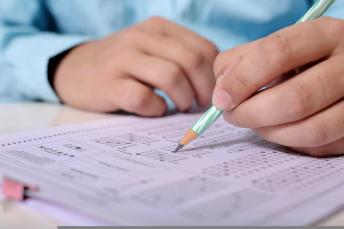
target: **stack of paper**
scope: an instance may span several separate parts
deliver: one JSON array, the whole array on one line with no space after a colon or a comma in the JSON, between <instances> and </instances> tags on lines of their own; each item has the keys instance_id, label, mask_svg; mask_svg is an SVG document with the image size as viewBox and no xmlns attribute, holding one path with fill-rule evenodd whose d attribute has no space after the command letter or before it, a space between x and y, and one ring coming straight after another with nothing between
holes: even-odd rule
<instances>
[{"instance_id":1,"label":"stack of paper","mask_svg":"<svg viewBox=\"0 0 344 229\"><path fill-rule=\"evenodd\" d=\"M0 173L39 187L39 192L29 193L32 197L62 205L94 217L108 224L137 225L302 225L315 223L339 209L344 203L344 157L317 159L296 154L278 146L266 142L249 130L231 127L221 120L214 125L199 139L182 151L176 154L172 152L179 140L198 115L178 115L171 117L156 119L147 119L130 117L79 125L61 127L0 137Z\"/></svg>"}]
</instances>

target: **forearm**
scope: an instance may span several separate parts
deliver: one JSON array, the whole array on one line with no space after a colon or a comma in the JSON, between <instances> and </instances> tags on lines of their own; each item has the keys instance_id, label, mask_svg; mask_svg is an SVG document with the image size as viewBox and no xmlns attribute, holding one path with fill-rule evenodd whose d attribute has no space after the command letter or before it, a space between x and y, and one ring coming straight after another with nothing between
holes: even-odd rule
<instances>
[{"instance_id":1,"label":"forearm","mask_svg":"<svg viewBox=\"0 0 344 229\"><path fill-rule=\"evenodd\" d=\"M2 49L2 58L0 67L1 72L6 72L11 76L1 77L8 82L6 83L12 85L13 90L7 92L6 94L9 96L33 100L58 101L58 100L48 81L48 64L50 59L60 53L86 40L88 38L75 36L66 36L42 32L37 32L36 34L15 36L17 37L12 39L13 40Z\"/></svg>"},{"instance_id":2,"label":"forearm","mask_svg":"<svg viewBox=\"0 0 344 229\"><path fill-rule=\"evenodd\" d=\"M33 0L24 2L17 0L2 0L0 3L0 75L1 79L0 92L1 100L12 100L23 99L53 101L58 101L58 100L48 81L48 64L50 59L60 53L90 38L76 35L64 35L54 32L54 24L43 2Z\"/></svg>"}]
</instances>

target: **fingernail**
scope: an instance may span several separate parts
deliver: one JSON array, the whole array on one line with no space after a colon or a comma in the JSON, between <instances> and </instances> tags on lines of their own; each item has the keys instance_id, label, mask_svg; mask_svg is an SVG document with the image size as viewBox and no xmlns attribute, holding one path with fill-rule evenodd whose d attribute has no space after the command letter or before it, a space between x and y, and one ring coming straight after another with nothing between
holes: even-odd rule
<instances>
[{"instance_id":1,"label":"fingernail","mask_svg":"<svg viewBox=\"0 0 344 229\"><path fill-rule=\"evenodd\" d=\"M216 89L213 96L213 104L218 108L224 110L231 110L233 107L233 101L229 93L222 89Z\"/></svg>"}]
</instances>

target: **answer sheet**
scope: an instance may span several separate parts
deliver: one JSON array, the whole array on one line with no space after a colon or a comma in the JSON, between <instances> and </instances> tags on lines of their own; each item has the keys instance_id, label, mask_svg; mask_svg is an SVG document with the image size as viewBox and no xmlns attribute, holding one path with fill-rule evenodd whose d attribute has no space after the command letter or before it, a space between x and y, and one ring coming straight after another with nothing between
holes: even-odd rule
<instances>
[{"instance_id":1,"label":"answer sheet","mask_svg":"<svg viewBox=\"0 0 344 229\"><path fill-rule=\"evenodd\" d=\"M222 119L217 122L202 136L179 153L172 153L179 140L199 115L191 114L182 114L166 118L152 119L125 117L78 125L71 125L37 131L14 134L0 137L0 174L38 186L40 192L30 193L32 197L58 204L78 211L112 225L300 225L313 224L341 208L344 203L344 157L317 159L296 154L282 147L266 142L249 130L236 128L228 125Z\"/></svg>"}]
</instances>

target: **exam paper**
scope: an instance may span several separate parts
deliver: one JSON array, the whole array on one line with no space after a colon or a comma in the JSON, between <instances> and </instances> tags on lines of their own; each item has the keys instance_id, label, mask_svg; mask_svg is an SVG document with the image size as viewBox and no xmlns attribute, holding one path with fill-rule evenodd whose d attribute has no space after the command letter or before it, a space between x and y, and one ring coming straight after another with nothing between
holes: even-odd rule
<instances>
[{"instance_id":1,"label":"exam paper","mask_svg":"<svg viewBox=\"0 0 344 229\"><path fill-rule=\"evenodd\" d=\"M73 125L0 137L0 173L39 186L39 192L30 194L34 197L73 209L109 224L122 225L301 225L312 224L341 208L344 203L344 158L340 157L324 159L317 159L296 154L282 147L266 142L251 131L230 126L222 120L217 121L206 133L179 153L172 153L178 141L199 115L180 114L175 116L157 119L127 117L78 125Z\"/></svg>"}]
</instances>

